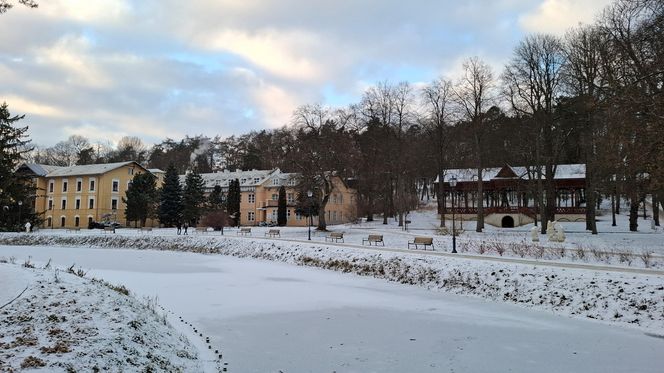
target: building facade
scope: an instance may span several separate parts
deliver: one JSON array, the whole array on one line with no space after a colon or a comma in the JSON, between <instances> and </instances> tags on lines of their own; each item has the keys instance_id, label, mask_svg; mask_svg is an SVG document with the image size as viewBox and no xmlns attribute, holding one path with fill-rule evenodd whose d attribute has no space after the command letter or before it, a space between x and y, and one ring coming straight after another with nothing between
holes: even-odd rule
<instances>
[{"instance_id":1,"label":"building facade","mask_svg":"<svg viewBox=\"0 0 664 373\"><path fill-rule=\"evenodd\" d=\"M488 168L483 170L483 206L485 223L499 227L511 227L534 223L535 218L540 219L540 213L536 207L535 198L537 190L537 181L532 168L522 167L512 167L507 165L501 168ZM444 201L439 212L449 219L454 212L455 219L470 220L476 220L478 211L479 197L477 193L477 169L451 169L444 172L443 196ZM585 165L581 164L557 165L554 180L554 184L556 192L556 220L561 221L585 221ZM453 176L458 182L453 189L449 183Z\"/></svg>"},{"instance_id":2,"label":"building facade","mask_svg":"<svg viewBox=\"0 0 664 373\"><path fill-rule=\"evenodd\" d=\"M285 173L278 169L271 170L236 171L232 172L226 170L222 172L201 174L205 184L207 195L217 186L221 188L223 196L227 195L230 181L237 179L240 183L241 196L240 211L240 224L247 226L277 223L279 189L283 185L286 191L287 207L287 226L308 226L307 218L296 211L298 192L299 175L294 173ZM326 209L326 224L339 224L355 221L357 213L357 192L346 185L340 177L331 175L333 187ZM318 218L314 216L313 221L314 226L318 223ZM184 183L185 176L183 174L180 179Z\"/></svg>"},{"instance_id":3,"label":"building facade","mask_svg":"<svg viewBox=\"0 0 664 373\"><path fill-rule=\"evenodd\" d=\"M149 172L135 161L126 162L64 167L35 164L23 164L16 170L31 176L36 192L33 204L34 211L40 214L43 220L42 228L87 228L90 222L117 222L125 226L125 205L122 200L135 174ZM154 220L147 223L154 226Z\"/></svg>"}]
</instances>

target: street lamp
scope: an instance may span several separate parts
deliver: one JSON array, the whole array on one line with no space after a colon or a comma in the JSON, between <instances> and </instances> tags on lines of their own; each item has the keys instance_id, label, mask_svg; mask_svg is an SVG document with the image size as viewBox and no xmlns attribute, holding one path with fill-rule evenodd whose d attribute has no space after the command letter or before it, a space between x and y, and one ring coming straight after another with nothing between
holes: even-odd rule
<instances>
[{"instance_id":1,"label":"street lamp","mask_svg":"<svg viewBox=\"0 0 664 373\"><path fill-rule=\"evenodd\" d=\"M313 195L313 192L310 190L307 191L308 201L308 239L310 242L311 238L311 223L312 219L311 214L311 199Z\"/></svg>"},{"instance_id":2,"label":"street lamp","mask_svg":"<svg viewBox=\"0 0 664 373\"><path fill-rule=\"evenodd\" d=\"M449 181L450 186L452 190L452 217L453 221L452 228L452 242L453 244L452 253L457 253L456 248L456 242L455 221L455 213L454 198L455 188L457 184L457 180L456 176L452 176Z\"/></svg>"},{"instance_id":3,"label":"street lamp","mask_svg":"<svg viewBox=\"0 0 664 373\"><path fill-rule=\"evenodd\" d=\"M19 212L18 219L19 217L18 223L19 229L18 227L20 233L21 230L21 227L22 223L21 216L22 206L23 202L22 201L18 201Z\"/></svg>"}]
</instances>

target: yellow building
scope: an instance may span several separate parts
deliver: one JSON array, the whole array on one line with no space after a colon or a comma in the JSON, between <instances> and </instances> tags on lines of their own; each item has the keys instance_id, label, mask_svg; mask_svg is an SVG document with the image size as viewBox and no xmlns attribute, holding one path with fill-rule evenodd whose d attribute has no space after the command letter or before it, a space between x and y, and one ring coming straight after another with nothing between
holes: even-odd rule
<instances>
[{"instance_id":1,"label":"yellow building","mask_svg":"<svg viewBox=\"0 0 664 373\"><path fill-rule=\"evenodd\" d=\"M126 191L135 174L148 172L144 167L133 161L125 162L64 167L35 164L22 164L16 172L24 172L31 176L36 189L36 193L32 207L44 220L42 228L87 228L90 222L118 222L125 226L126 219L124 215L125 205L122 201Z\"/></svg>"},{"instance_id":2,"label":"yellow building","mask_svg":"<svg viewBox=\"0 0 664 373\"><path fill-rule=\"evenodd\" d=\"M286 188L287 206L287 226L307 226L307 218L296 213L297 187L299 180L299 175L294 173L285 173L277 168L273 170L229 171L201 174L208 194L218 185L221 189L224 196L228 193L229 181L237 179L240 183L241 194L240 215L240 225L255 225L277 223L278 199L279 189L282 185ZM338 224L350 222L356 220L357 210L356 206L357 198L357 192L346 185L340 177L332 176L333 189L326 208L326 224ZM313 225L317 224L317 217L313 218ZM185 176L180 176L183 183Z\"/></svg>"}]
</instances>

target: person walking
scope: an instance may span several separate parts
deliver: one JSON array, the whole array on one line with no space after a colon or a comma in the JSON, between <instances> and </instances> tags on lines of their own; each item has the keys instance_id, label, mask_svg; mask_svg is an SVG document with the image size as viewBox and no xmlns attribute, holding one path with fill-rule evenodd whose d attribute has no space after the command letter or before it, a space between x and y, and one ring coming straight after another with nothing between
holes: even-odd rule
<instances>
[{"instance_id":1,"label":"person walking","mask_svg":"<svg viewBox=\"0 0 664 373\"><path fill-rule=\"evenodd\" d=\"M184 224L184 235L188 235L188 224L186 221Z\"/></svg>"},{"instance_id":2,"label":"person walking","mask_svg":"<svg viewBox=\"0 0 664 373\"><path fill-rule=\"evenodd\" d=\"M176 226L177 228L177 235L180 235L182 231L182 226L180 222L178 222Z\"/></svg>"}]
</instances>

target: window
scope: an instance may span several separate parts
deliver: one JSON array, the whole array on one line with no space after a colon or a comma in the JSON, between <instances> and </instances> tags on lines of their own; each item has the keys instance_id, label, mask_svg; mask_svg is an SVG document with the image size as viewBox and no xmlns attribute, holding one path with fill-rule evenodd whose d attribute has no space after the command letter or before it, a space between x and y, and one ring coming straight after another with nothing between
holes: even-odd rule
<instances>
[{"instance_id":1,"label":"window","mask_svg":"<svg viewBox=\"0 0 664 373\"><path fill-rule=\"evenodd\" d=\"M47 220L47 225L48 227L52 227L52 217L48 217Z\"/></svg>"},{"instance_id":2,"label":"window","mask_svg":"<svg viewBox=\"0 0 664 373\"><path fill-rule=\"evenodd\" d=\"M95 192L95 181L97 181L93 178L90 178L89 183L89 191L93 192L94 190Z\"/></svg>"},{"instance_id":3,"label":"window","mask_svg":"<svg viewBox=\"0 0 664 373\"><path fill-rule=\"evenodd\" d=\"M77 179L76 184L76 192L81 192L82 190L82 179L78 178L80 179Z\"/></svg>"},{"instance_id":4,"label":"window","mask_svg":"<svg viewBox=\"0 0 664 373\"><path fill-rule=\"evenodd\" d=\"M80 225L80 220L79 216L75 216L75 227L79 227Z\"/></svg>"},{"instance_id":5,"label":"window","mask_svg":"<svg viewBox=\"0 0 664 373\"><path fill-rule=\"evenodd\" d=\"M247 180L248 179L245 178L241 179L241 184L245 184Z\"/></svg>"},{"instance_id":6,"label":"window","mask_svg":"<svg viewBox=\"0 0 664 373\"><path fill-rule=\"evenodd\" d=\"M338 202L339 204L343 204L343 194L339 194L338 197Z\"/></svg>"},{"instance_id":7,"label":"window","mask_svg":"<svg viewBox=\"0 0 664 373\"><path fill-rule=\"evenodd\" d=\"M294 179L289 179L288 181L288 185L290 186L294 186L296 184L296 180Z\"/></svg>"},{"instance_id":8,"label":"window","mask_svg":"<svg viewBox=\"0 0 664 373\"><path fill-rule=\"evenodd\" d=\"M292 193L287 193L287 203L294 203L294 194Z\"/></svg>"},{"instance_id":9,"label":"window","mask_svg":"<svg viewBox=\"0 0 664 373\"><path fill-rule=\"evenodd\" d=\"M118 206L118 200L115 198L114 197L111 201L111 209L113 210L117 210Z\"/></svg>"},{"instance_id":10,"label":"window","mask_svg":"<svg viewBox=\"0 0 664 373\"><path fill-rule=\"evenodd\" d=\"M94 201L95 202L94 198L90 198L89 201L89 207L87 208L92 209L94 209L94 203L95 205Z\"/></svg>"},{"instance_id":11,"label":"window","mask_svg":"<svg viewBox=\"0 0 664 373\"><path fill-rule=\"evenodd\" d=\"M331 197L332 201L330 201L334 204L338 203L337 202L337 198L336 194L332 194L332 199Z\"/></svg>"},{"instance_id":12,"label":"window","mask_svg":"<svg viewBox=\"0 0 664 373\"><path fill-rule=\"evenodd\" d=\"M93 218L92 216L88 216L88 225L89 225L93 222Z\"/></svg>"},{"instance_id":13,"label":"window","mask_svg":"<svg viewBox=\"0 0 664 373\"><path fill-rule=\"evenodd\" d=\"M332 221L336 221L337 219L337 212L335 211L333 211L333 214Z\"/></svg>"},{"instance_id":14,"label":"window","mask_svg":"<svg viewBox=\"0 0 664 373\"><path fill-rule=\"evenodd\" d=\"M128 175L133 175L134 173L134 167L129 167L128 170Z\"/></svg>"},{"instance_id":15,"label":"window","mask_svg":"<svg viewBox=\"0 0 664 373\"><path fill-rule=\"evenodd\" d=\"M272 184L275 185L280 185L280 180L276 178L272 180Z\"/></svg>"},{"instance_id":16,"label":"window","mask_svg":"<svg viewBox=\"0 0 664 373\"><path fill-rule=\"evenodd\" d=\"M48 210L53 210L53 201L54 200L50 199L48 201Z\"/></svg>"},{"instance_id":17,"label":"window","mask_svg":"<svg viewBox=\"0 0 664 373\"><path fill-rule=\"evenodd\" d=\"M55 181L51 180L49 181L49 185L48 189L49 193L53 193L54 191L54 182Z\"/></svg>"},{"instance_id":18,"label":"window","mask_svg":"<svg viewBox=\"0 0 664 373\"><path fill-rule=\"evenodd\" d=\"M255 203L255 194L251 193L249 194L248 195L248 203Z\"/></svg>"},{"instance_id":19,"label":"window","mask_svg":"<svg viewBox=\"0 0 664 373\"><path fill-rule=\"evenodd\" d=\"M271 197L272 200L274 201L278 200L278 194L272 194Z\"/></svg>"},{"instance_id":20,"label":"window","mask_svg":"<svg viewBox=\"0 0 664 373\"><path fill-rule=\"evenodd\" d=\"M119 190L119 180L113 180L112 183L112 192L118 192Z\"/></svg>"},{"instance_id":21,"label":"window","mask_svg":"<svg viewBox=\"0 0 664 373\"><path fill-rule=\"evenodd\" d=\"M302 214L300 212L296 212L296 220L298 220L298 221L303 219L304 218Z\"/></svg>"},{"instance_id":22,"label":"window","mask_svg":"<svg viewBox=\"0 0 664 373\"><path fill-rule=\"evenodd\" d=\"M68 181L67 179L63 179L62 184L62 192L65 193L67 192L68 188Z\"/></svg>"},{"instance_id":23,"label":"window","mask_svg":"<svg viewBox=\"0 0 664 373\"><path fill-rule=\"evenodd\" d=\"M255 219L255 213L253 211L249 211L251 212L248 212L248 221L254 221Z\"/></svg>"},{"instance_id":24,"label":"window","mask_svg":"<svg viewBox=\"0 0 664 373\"><path fill-rule=\"evenodd\" d=\"M81 199L80 198L76 198L75 201L75 209L78 210L80 209L81 201Z\"/></svg>"},{"instance_id":25,"label":"window","mask_svg":"<svg viewBox=\"0 0 664 373\"><path fill-rule=\"evenodd\" d=\"M260 178L254 178L254 183L256 184L260 182Z\"/></svg>"},{"instance_id":26,"label":"window","mask_svg":"<svg viewBox=\"0 0 664 373\"><path fill-rule=\"evenodd\" d=\"M278 211L275 209L273 209L271 213L271 221L276 222L278 219Z\"/></svg>"},{"instance_id":27,"label":"window","mask_svg":"<svg viewBox=\"0 0 664 373\"><path fill-rule=\"evenodd\" d=\"M61 218L61 227L65 227L66 219L63 215Z\"/></svg>"},{"instance_id":28,"label":"window","mask_svg":"<svg viewBox=\"0 0 664 373\"><path fill-rule=\"evenodd\" d=\"M291 216L291 209L287 209L287 220L290 220Z\"/></svg>"},{"instance_id":29,"label":"window","mask_svg":"<svg viewBox=\"0 0 664 373\"><path fill-rule=\"evenodd\" d=\"M64 210L66 209L67 202L66 198L63 198L61 202L61 209Z\"/></svg>"}]
</instances>

